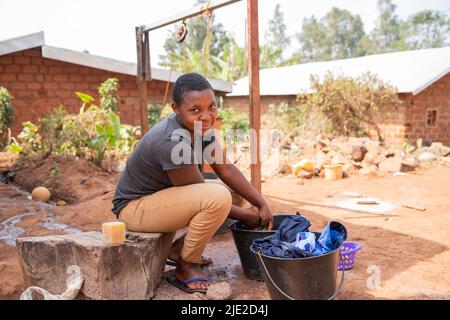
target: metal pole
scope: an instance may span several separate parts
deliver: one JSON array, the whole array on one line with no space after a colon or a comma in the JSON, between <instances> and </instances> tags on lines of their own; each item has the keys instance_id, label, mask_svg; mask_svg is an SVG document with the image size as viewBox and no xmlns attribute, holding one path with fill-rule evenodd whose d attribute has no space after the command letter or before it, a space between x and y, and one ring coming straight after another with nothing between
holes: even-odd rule
<instances>
[{"instance_id":1,"label":"metal pole","mask_svg":"<svg viewBox=\"0 0 450 320\"><path fill-rule=\"evenodd\" d=\"M217 1L212 1L207 5L199 5L192 8L179 13L151 24L143 26L143 32L148 32L171 24L180 21L196 16L203 13L206 9L213 10L238 2L242 0L215 0Z\"/></svg>"},{"instance_id":2,"label":"metal pole","mask_svg":"<svg viewBox=\"0 0 450 320\"><path fill-rule=\"evenodd\" d=\"M248 24L248 58L249 64L248 68L249 72L249 97L250 119L251 128L255 131L255 135L251 134L250 137L251 146L256 153L251 165L251 183L258 192L261 192L261 173L260 150L260 98L259 59L259 45L258 22L258 0L247 0Z\"/></svg>"},{"instance_id":3,"label":"metal pole","mask_svg":"<svg viewBox=\"0 0 450 320\"><path fill-rule=\"evenodd\" d=\"M146 50L144 46L146 42L143 37L144 35L141 27L136 27L136 34L137 56L137 79L136 77L138 87L139 95L140 118L141 122L141 136L144 136L149 129L147 105L148 103L146 74L145 73L146 65L144 61L147 55Z\"/></svg>"}]
</instances>

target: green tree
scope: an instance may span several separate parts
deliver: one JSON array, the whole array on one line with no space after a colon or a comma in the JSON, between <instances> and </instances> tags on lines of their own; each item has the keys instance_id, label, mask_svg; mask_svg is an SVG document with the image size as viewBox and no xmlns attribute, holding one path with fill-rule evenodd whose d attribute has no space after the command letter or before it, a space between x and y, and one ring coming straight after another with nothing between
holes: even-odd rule
<instances>
[{"instance_id":1,"label":"green tree","mask_svg":"<svg viewBox=\"0 0 450 320\"><path fill-rule=\"evenodd\" d=\"M363 23L359 15L353 15L347 10L333 7L319 22L315 16L304 19L302 31L296 36L300 44L300 49L297 54L302 61L314 61L340 59L353 57L359 55L358 47L361 40L365 35Z\"/></svg>"},{"instance_id":2,"label":"green tree","mask_svg":"<svg viewBox=\"0 0 450 320\"><path fill-rule=\"evenodd\" d=\"M409 17L405 23L404 30L407 44L410 49L435 48L449 45L450 33L450 18L445 14L438 11L428 10L423 10Z\"/></svg>"},{"instance_id":3,"label":"green tree","mask_svg":"<svg viewBox=\"0 0 450 320\"><path fill-rule=\"evenodd\" d=\"M375 28L371 33L370 37L374 44L376 45L366 52L370 54L397 51L407 49L406 45L402 36L401 27L402 23L395 11L397 7L393 2L393 0L378 0L377 5L378 14ZM370 52L375 48L375 52Z\"/></svg>"},{"instance_id":4,"label":"green tree","mask_svg":"<svg viewBox=\"0 0 450 320\"><path fill-rule=\"evenodd\" d=\"M286 34L286 26L284 22L284 14L281 10L280 4L277 4L275 8L273 17L269 21L268 26L268 30L265 35L266 44L262 46L260 54L261 58L261 67L265 68L272 67L276 67L284 65L283 54L284 50L290 45L290 38Z\"/></svg>"}]
</instances>

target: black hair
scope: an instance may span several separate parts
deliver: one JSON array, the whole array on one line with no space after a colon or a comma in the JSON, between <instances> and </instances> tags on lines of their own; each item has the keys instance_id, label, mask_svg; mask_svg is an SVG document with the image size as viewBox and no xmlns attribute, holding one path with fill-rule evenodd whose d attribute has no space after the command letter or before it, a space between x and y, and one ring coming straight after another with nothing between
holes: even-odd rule
<instances>
[{"instance_id":1,"label":"black hair","mask_svg":"<svg viewBox=\"0 0 450 320\"><path fill-rule=\"evenodd\" d=\"M188 73L179 77L176 81L173 88L172 93L172 100L179 106L181 105L185 94L192 91L201 91L207 89L213 90L209 82L201 75L197 73Z\"/></svg>"}]
</instances>

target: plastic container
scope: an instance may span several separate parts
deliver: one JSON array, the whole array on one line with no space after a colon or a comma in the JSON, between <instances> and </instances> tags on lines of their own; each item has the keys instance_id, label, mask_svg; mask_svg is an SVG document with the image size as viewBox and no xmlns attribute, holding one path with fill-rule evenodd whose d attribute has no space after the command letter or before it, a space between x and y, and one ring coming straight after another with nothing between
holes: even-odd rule
<instances>
[{"instance_id":1,"label":"plastic container","mask_svg":"<svg viewBox=\"0 0 450 320\"><path fill-rule=\"evenodd\" d=\"M356 252L362 249L362 247L359 243L355 242L344 242L341 247L340 251L342 258L342 260L340 256L339 259L338 270L342 270L344 267L344 270L352 269L353 268L356 261Z\"/></svg>"},{"instance_id":2,"label":"plastic container","mask_svg":"<svg viewBox=\"0 0 450 320\"><path fill-rule=\"evenodd\" d=\"M343 178L343 168L342 164L335 164L331 165L324 165L324 174L325 180L338 180Z\"/></svg>"}]
</instances>

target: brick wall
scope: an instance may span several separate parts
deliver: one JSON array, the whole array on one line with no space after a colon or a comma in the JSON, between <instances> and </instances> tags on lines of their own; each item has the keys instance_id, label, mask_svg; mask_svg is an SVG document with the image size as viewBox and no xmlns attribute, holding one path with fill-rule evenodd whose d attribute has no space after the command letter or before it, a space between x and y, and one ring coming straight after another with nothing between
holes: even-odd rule
<instances>
[{"instance_id":1,"label":"brick wall","mask_svg":"<svg viewBox=\"0 0 450 320\"><path fill-rule=\"evenodd\" d=\"M438 141L450 146L450 73L438 81L416 96L406 95L404 99L407 109L405 116L405 135L409 140L414 141L419 138L422 138L431 141ZM436 120L435 124L427 124L428 111L436 111Z\"/></svg>"},{"instance_id":2,"label":"brick wall","mask_svg":"<svg viewBox=\"0 0 450 320\"><path fill-rule=\"evenodd\" d=\"M6 88L14 98L13 103L15 110L15 119L12 129L14 136L22 130L21 123L25 121L35 122L55 107L61 104L70 112L78 112L81 106L81 102L75 94L76 90L91 95L98 101L98 88L102 82L111 77L116 77L119 81L119 110L122 123L140 125L139 94L135 76L131 76L54 60L42 57L40 47L0 56L0 85ZM163 103L166 90L167 82L155 80L148 82L148 103ZM172 83L170 83L167 100L171 100Z\"/></svg>"},{"instance_id":3,"label":"brick wall","mask_svg":"<svg viewBox=\"0 0 450 320\"><path fill-rule=\"evenodd\" d=\"M296 95L289 95L287 96L261 96L261 114L266 113L269 109L269 107L272 103L276 106L286 101L290 105L295 105L296 99ZM240 112L249 113L249 100L248 96L240 96L236 97L224 97L224 107L232 107L236 110Z\"/></svg>"}]
</instances>

